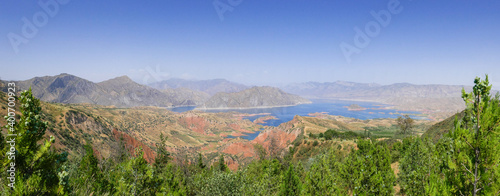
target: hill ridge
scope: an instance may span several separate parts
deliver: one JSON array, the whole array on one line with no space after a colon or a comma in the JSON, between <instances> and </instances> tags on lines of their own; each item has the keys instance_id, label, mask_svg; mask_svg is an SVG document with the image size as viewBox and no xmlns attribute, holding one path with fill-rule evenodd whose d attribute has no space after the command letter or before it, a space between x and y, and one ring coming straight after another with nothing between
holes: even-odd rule
<instances>
[{"instance_id":1,"label":"hill ridge","mask_svg":"<svg viewBox=\"0 0 500 196\"><path fill-rule=\"evenodd\" d=\"M231 93L220 92L211 97L207 102L197 109L234 109L257 108L272 107L287 106L310 103L310 101L299 96L287 93L278 88L274 87L266 86L259 87L253 87L239 92Z\"/></svg>"}]
</instances>

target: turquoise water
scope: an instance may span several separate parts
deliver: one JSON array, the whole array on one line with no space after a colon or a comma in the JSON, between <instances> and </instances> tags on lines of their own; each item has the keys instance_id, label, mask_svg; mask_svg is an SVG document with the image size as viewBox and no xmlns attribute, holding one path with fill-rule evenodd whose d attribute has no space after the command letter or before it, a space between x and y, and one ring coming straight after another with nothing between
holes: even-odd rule
<instances>
[{"instance_id":1,"label":"turquoise water","mask_svg":"<svg viewBox=\"0 0 500 196\"><path fill-rule=\"evenodd\" d=\"M392 113L400 113L409 114L412 118L419 119L424 117L414 116L421 113L410 111L402 111L381 109L384 105L377 103L348 101L326 100L312 100L313 104L305 104L294 106L283 107L267 108L245 109L235 109L213 110L201 110L203 111L215 113L220 112L237 111L236 112L252 114L268 113L272 116L274 116L279 119L268 120L262 125L271 126L277 126L282 123L292 120L295 115L304 116L309 116L310 113L323 112L330 115L337 115L355 118L363 120L381 118L397 118L401 114L389 114ZM368 109L360 111L350 111L344 106L348 106L352 104L356 104ZM178 112L183 112L192 110L196 107L179 107L177 108L170 108L171 111ZM258 114L258 116L244 117L252 121L263 116Z\"/></svg>"}]
</instances>

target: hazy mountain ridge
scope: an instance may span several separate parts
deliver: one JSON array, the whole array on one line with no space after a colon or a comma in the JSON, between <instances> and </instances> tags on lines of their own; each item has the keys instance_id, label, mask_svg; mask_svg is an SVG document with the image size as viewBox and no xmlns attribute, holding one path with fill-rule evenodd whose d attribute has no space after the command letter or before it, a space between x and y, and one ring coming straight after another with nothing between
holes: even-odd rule
<instances>
[{"instance_id":1,"label":"hazy mountain ridge","mask_svg":"<svg viewBox=\"0 0 500 196\"><path fill-rule=\"evenodd\" d=\"M407 83L397 83L389 85L382 85L370 83L370 84L338 81L331 83L328 82L324 83L312 82L293 84L284 87L282 90L310 98L366 98L375 99L391 97L423 97L427 98L432 97L460 97L462 88L470 89L472 87L457 85L418 85Z\"/></svg>"},{"instance_id":2,"label":"hazy mountain ridge","mask_svg":"<svg viewBox=\"0 0 500 196\"><path fill-rule=\"evenodd\" d=\"M315 82L297 83L288 85L282 88L284 91L306 97L307 98L333 98L337 95L331 95L328 93L337 92L343 92L342 96L349 96L348 93L363 90L367 90L374 87L378 87L381 85L375 84L367 84L350 82L340 81L335 82L327 82L323 83Z\"/></svg>"},{"instance_id":3,"label":"hazy mountain ridge","mask_svg":"<svg viewBox=\"0 0 500 196\"><path fill-rule=\"evenodd\" d=\"M229 103L218 103L212 100L221 100L223 93L214 95L214 99L211 99L210 93L217 91L230 92L248 88L246 86L221 79L202 81L190 81L178 79L164 80L163 87L167 84L169 88L161 90L149 86L138 84L126 76L118 77L101 82L95 83L73 75L63 73L56 76L51 76L37 77L23 81L16 81L17 91L26 90L31 87L35 97L47 102L66 103L88 103L106 106L115 106L121 108L143 106L171 107L178 106L197 106L202 105L208 102L208 106L213 105L230 108L235 107L271 107L289 105L294 105L311 102L298 96L287 94L279 89L270 87L254 88L248 91L238 91L236 95L245 95L242 97L235 97L232 99L227 99ZM182 86L190 86L194 89L190 89ZM205 92L199 91L195 89L204 90ZM7 90L4 86L3 91ZM229 93L228 96L234 96ZM235 101L239 103L235 105Z\"/></svg>"},{"instance_id":4,"label":"hazy mountain ridge","mask_svg":"<svg viewBox=\"0 0 500 196\"><path fill-rule=\"evenodd\" d=\"M68 103L89 103L108 106L113 105L117 107L155 106L162 107L166 107L192 105L198 105L208 99L206 95L195 92L189 93L189 90L183 89L174 89L167 91L161 91L154 88L136 83L126 76L119 77L104 81L99 83L95 83L79 77L68 74L61 74L56 76L51 76L37 77L23 81L16 81L17 91L26 90L31 86L34 96L46 102ZM199 96L190 96L195 94Z\"/></svg>"},{"instance_id":5,"label":"hazy mountain ridge","mask_svg":"<svg viewBox=\"0 0 500 196\"><path fill-rule=\"evenodd\" d=\"M289 85L283 88L287 92L299 95L307 98L316 99L334 99L376 102L393 105L393 109L419 111L433 113L440 118L464 109L464 104L461 96L461 92L464 87L466 91L470 91L472 87L460 85L441 85L437 84L423 85L418 85L407 83L399 83L388 85L370 84L347 82L338 81L333 83L327 83L309 82Z\"/></svg>"},{"instance_id":6,"label":"hazy mountain ridge","mask_svg":"<svg viewBox=\"0 0 500 196\"><path fill-rule=\"evenodd\" d=\"M68 74L61 74L56 76L51 76L37 77L23 81L15 81L16 85L17 91L26 90L31 86L34 96L42 100L50 102L67 103L91 103L95 104L103 100L102 95L106 92L102 87L90 81Z\"/></svg>"},{"instance_id":7,"label":"hazy mountain ridge","mask_svg":"<svg viewBox=\"0 0 500 196\"><path fill-rule=\"evenodd\" d=\"M181 88L160 90L160 91L165 93L170 96L170 100L172 100L177 104L175 105L194 106L201 105L207 101L210 97L209 93L198 91L192 90L187 88L179 87Z\"/></svg>"},{"instance_id":8,"label":"hazy mountain ridge","mask_svg":"<svg viewBox=\"0 0 500 196\"><path fill-rule=\"evenodd\" d=\"M298 83L283 87L284 92L277 88L248 88L247 86L221 79L192 81L193 80L173 79L167 80L146 86L136 83L126 76L119 77L102 82L96 83L68 74L62 74L55 76L37 77L23 81L16 81L18 91L32 87L34 95L44 101L63 103L89 103L108 106L113 105L118 107L155 106L161 107L184 106L201 106L201 108L238 108L261 107L271 107L287 105L295 105L309 102L300 97L312 99L336 99L375 102L392 105L386 108L401 110L419 111L430 114L429 118L439 120L464 109L461 93L462 87L470 92L471 86L451 85L417 85L406 83L399 83L388 85L383 85L372 83L359 83L342 81L321 83L317 82ZM294 96L284 96L288 93L294 94ZM3 91L7 89L4 84ZM215 92L219 92L211 96Z\"/></svg>"},{"instance_id":9,"label":"hazy mountain ridge","mask_svg":"<svg viewBox=\"0 0 500 196\"><path fill-rule=\"evenodd\" d=\"M166 80L159 82L149 84L149 86L162 90L168 89L185 88L197 91L201 91L209 94L210 95L214 95L219 92L228 92L226 93L238 92L247 89L248 87L244 85L223 79L201 80L187 80L176 78L171 78L173 79Z\"/></svg>"},{"instance_id":10,"label":"hazy mountain ridge","mask_svg":"<svg viewBox=\"0 0 500 196\"><path fill-rule=\"evenodd\" d=\"M205 104L200 107L200 109L211 108L223 109L228 108L245 108L266 107L285 106L302 104L311 103L311 101L296 95L290 94L283 91L278 88L266 86L262 87L254 87L239 92L233 93L218 93L210 98Z\"/></svg>"},{"instance_id":11,"label":"hazy mountain ridge","mask_svg":"<svg viewBox=\"0 0 500 196\"><path fill-rule=\"evenodd\" d=\"M104 81L96 84L102 87L106 92L106 97L108 97L108 101L98 105L114 105L118 107L150 106L156 106L163 107L174 106L175 104L173 100L169 99L167 95L156 89L143 85L136 83L126 76L119 77Z\"/></svg>"}]
</instances>

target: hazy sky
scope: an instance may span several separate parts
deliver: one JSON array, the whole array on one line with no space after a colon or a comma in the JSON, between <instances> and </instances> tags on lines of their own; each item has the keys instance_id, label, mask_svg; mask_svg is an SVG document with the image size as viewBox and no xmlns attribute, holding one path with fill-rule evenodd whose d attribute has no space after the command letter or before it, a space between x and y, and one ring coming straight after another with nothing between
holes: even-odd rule
<instances>
[{"instance_id":1,"label":"hazy sky","mask_svg":"<svg viewBox=\"0 0 500 196\"><path fill-rule=\"evenodd\" d=\"M387 84L401 82L420 84L472 84L474 77L488 73L495 86L500 85L500 1L477 1L463 0L443 1L427 0L375 1L347 0L343 1L323 0L152 0L146 1L98 0L1 0L0 8L0 79L24 80L32 77L68 73L97 82L126 74L138 82L144 83L176 77L190 79L205 79L222 78L246 84L280 84L311 81L330 82L338 80Z\"/></svg>"}]
</instances>

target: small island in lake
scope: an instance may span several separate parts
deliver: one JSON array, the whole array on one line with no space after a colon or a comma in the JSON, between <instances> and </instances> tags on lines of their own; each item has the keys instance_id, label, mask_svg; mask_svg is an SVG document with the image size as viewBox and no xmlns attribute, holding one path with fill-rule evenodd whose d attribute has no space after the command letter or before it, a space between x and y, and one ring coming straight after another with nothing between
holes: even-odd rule
<instances>
[{"instance_id":1,"label":"small island in lake","mask_svg":"<svg viewBox=\"0 0 500 196\"><path fill-rule=\"evenodd\" d=\"M365 108L357 104L352 104L348 106L343 106L345 107L350 111L360 111L368 109L366 108Z\"/></svg>"}]
</instances>

